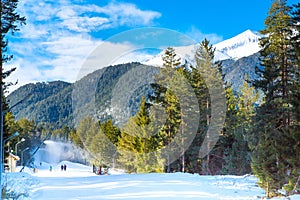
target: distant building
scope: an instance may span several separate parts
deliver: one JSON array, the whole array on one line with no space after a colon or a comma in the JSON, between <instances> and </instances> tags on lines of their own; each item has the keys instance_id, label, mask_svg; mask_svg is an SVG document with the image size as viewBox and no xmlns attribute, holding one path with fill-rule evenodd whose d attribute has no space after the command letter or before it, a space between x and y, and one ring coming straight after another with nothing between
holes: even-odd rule
<instances>
[{"instance_id":1,"label":"distant building","mask_svg":"<svg viewBox=\"0 0 300 200\"><path fill-rule=\"evenodd\" d=\"M17 161L21 160L20 159L19 157L11 153L10 153L8 157L6 158L5 171L8 172L16 172L16 167Z\"/></svg>"}]
</instances>

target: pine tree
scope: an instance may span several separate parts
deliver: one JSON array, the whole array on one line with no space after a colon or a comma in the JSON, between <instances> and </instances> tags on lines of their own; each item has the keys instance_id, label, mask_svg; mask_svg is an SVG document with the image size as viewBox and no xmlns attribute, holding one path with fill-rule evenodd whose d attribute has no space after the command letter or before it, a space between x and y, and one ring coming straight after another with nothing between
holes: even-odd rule
<instances>
[{"instance_id":1,"label":"pine tree","mask_svg":"<svg viewBox=\"0 0 300 200\"><path fill-rule=\"evenodd\" d=\"M292 26L294 33L293 38L292 36L292 41L296 52L297 58L299 61L300 59L300 47L299 43L300 39L300 23L299 25L300 17L300 3L293 5L292 16Z\"/></svg>"},{"instance_id":2,"label":"pine tree","mask_svg":"<svg viewBox=\"0 0 300 200\"><path fill-rule=\"evenodd\" d=\"M300 95L300 22L299 24L300 18L300 3L299 3L295 5L294 4L294 9L292 11L292 23L293 35L291 41L295 50L295 58L293 64L295 67L294 74L295 78L293 80L293 84L291 84L295 87L293 90L293 98L292 100L295 107L297 111L297 116L296 114L295 118L300 119L300 101L299 103Z\"/></svg>"},{"instance_id":3,"label":"pine tree","mask_svg":"<svg viewBox=\"0 0 300 200\"><path fill-rule=\"evenodd\" d=\"M1 66L0 70L1 74L1 78L5 79L8 76L16 69L14 68L9 70L5 72L3 72L3 64L7 62L12 59L12 55L9 55L5 54L7 51L8 44L8 40L6 39L6 35L10 32L13 34L18 31L19 31L19 25L24 25L26 19L17 13L16 11L19 0L2 0L1 3L0 11L1 19L0 23L1 31L1 47L0 51L1 59ZM8 85L7 85L3 87L5 90ZM2 86L3 84L1 80Z\"/></svg>"},{"instance_id":4,"label":"pine tree","mask_svg":"<svg viewBox=\"0 0 300 200\"><path fill-rule=\"evenodd\" d=\"M250 154L250 150L248 146L248 134L251 135L249 130L252 125L251 117L255 114L255 105L258 100L258 94L253 87L249 86L246 75L243 85L239 88L239 92L234 92L229 85L226 87L227 107L227 114L225 123L224 132L220 140L225 149L224 156L224 165L223 172L227 174L243 175L251 172L250 161L251 161Z\"/></svg>"},{"instance_id":5,"label":"pine tree","mask_svg":"<svg viewBox=\"0 0 300 200\"><path fill-rule=\"evenodd\" d=\"M97 166L112 166L114 162L114 158L116 154L117 150L115 145L106 135L104 131L97 122L96 123L95 127L97 127L97 133L93 136L91 137L93 138L90 144L88 149L89 149L93 156L93 160L92 163Z\"/></svg>"},{"instance_id":6,"label":"pine tree","mask_svg":"<svg viewBox=\"0 0 300 200\"><path fill-rule=\"evenodd\" d=\"M237 107L238 107L237 117L237 121L238 123L236 128L237 128L235 137L237 142L236 142L238 146L239 146L237 151L239 151L240 159L236 159L238 164L238 160L240 161L240 174L250 173L250 162L251 160L250 155L250 151L248 141L248 135L251 135L250 129L253 125L252 120L253 115L254 117L255 111L255 107L259 99L259 94L255 89L254 87L249 85L249 81L247 76L245 76L243 85L239 88L238 99Z\"/></svg>"},{"instance_id":7,"label":"pine tree","mask_svg":"<svg viewBox=\"0 0 300 200\"><path fill-rule=\"evenodd\" d=\"M112 143L116 145L118 144L118 137L119 139L121 132L120 134L120 129L116 126L114 126L114 125L111 119L107 121L103 123L102 122L100 126L102 131L105 135L110 141Z\"/></svg>"},{"instance_id":8,"label":"pine tree","mask_svg":"<svg viewBox=\"0 0 300 200\"><path fill-rule=\"evenodd\" d=\"M69 136L69 142L73 143L74 145L82 149L84 148L84 145L79 135L77 134L76 129L72 128L70 131Z\"/></svg>"},{"instance_id":9,"label":"pine tree","mask_svg":"<svg viewBox=\"0 0 300 200\"><path fill-rule=\"evenodd\" d=\"M166 115L166 119L164 124L160 132L160 136L162 140L163 146L168 146L167 153L167 172L170 173L171 169L171 161L170 154L172 154L172 150L169 145L176 134L178 130L178 124L180 123L180 119L179 104L178 99L174 93L174 91L170 90L170 80L173 76L175 68L177 68L180 64L180 60L177 56L174 48L169 47L164 51L163 60L163 67L160 72L156 77L156 84L152 85L155 93L150 98L153 104L160 104L165 110Z\"/></svg>"},{"instance_id":10,"label":"pine tree","mask_svg":"<svg viewBox=\"0 0 300 200\"><path fill-rule=\"evenodd\" d=\"M100 128L99 124L94 121L92 117L88 117L84 119L77 125L76 130L77 135L80 137L81 141L85 147L85 148L89 149L92 142L94 138L94 137L97 133Z\"/></svg>"},{"instance_id":11,"label":"pine tree","mask_svg":"<svg viewBox=\"0 0 300 200\"><path fill-rule=\"evenodd\" d=\"M120 139L119 137L118 142L118 148L119 156L118 161L129 173L134 172L138 173L155 172L163 172L163 161L161 158L159 150L159 142L158 138L154 134L155 129L152 125L148 106L146 102L146 98L144 96L142 99L140 108L136 115L130 118L121 131Z\"/></svg>"},{"instance_id":12,"label":"pine tree","mask_svg":"<svg viewBox=\"0 0 300 200\"><path fill-rule=\"evenodd\" d=\"M293 88L290 97L291 104L294 108L294 112L292 112L291 117L293 119L291 123L293 124L291 128L293 133L292 132L292 137L295 142L293 145L295 157L296 159L291 158L289 159L293 164L293 169L291 172L294 180L289 180L289 184L293 190L288 192L293 193L297 190L299 191L300 185L299 183L300 177L299 173L296 172L299 171L300 161L300 144L296 142L300 140L300 132L299 134L300 126L300 100L299 102L300 96L300 22L299 24L300 18L300 2L294 6L292 12L292 22L293 36L291 41L295 50L295 55L293 63L294 67L293 73L294 77L292 83ZM296 178L298 175L298 179Z\"/></svg>"},{"instance_id":13,"label":"pine tree","mask_svg":"<svg viewBox=\"0 0 300 200\"><path fill-rule=\"evenodd\" d=\"M202 157L198 156L204 139L204 135L206 132L208 128L207 121L207 99L209 99L209 91L204 79L199 70L191 65L186 69L192 69L190 70L186 70L190 73L185 73L185 77L188 79L190 84L194 90L194 93L198 101L197 106L198 104L198 122L194 122L198 124L198 130L193 141L191 145L188 149L186 153L186 157L187 161L186 160L187 170L185 171L192 173L196 173L194 172L201 174L202 172Z\"/></svg>"},{"instance_id":14,"label":"pine tree","mask_svg":"<svg viewBox=\"0 0 300 200\"><path fill-rule=\"evenodd\" d=\"M223 132L219 140L220 145L223 149L223 156L224 162L222 168L222 174L238 174L239 168L240 170L239 162L235 162L241 158L237 155L239 155L238 148L236 148L237 143L236 132L236 128L238 123L237 114L237 106L238 100L234 91L230 83L226 83L225 91L226 93L226 101L227 107L226 118L224 127Z\"/></svg>"},{"instance_id":15,"label":"pine tree","mask_svg":"<svg viewBox=\"0 0 300 200\"><path fill-rule=\"evenodd\" d=\"M170 157L173 152L173 148L169 145L172 141L178 132L179 128L180 118L180 106L178 100L178 99L174 93L174 92L169 89L167 89L165 94L164 101L165 110L166 114L166 121L160 132L160 137L162 137L164 146L167 146L167 167L167 173L171 173L171 157Z\"/></svg>"},{"instance_id":16,"label":"pine tree","mask_svg":"<svg viewBox=\"0 0 300 200\"><path fill-rule=\"evenodd\" d=\"M0 20L1 38L0 57L1 55L0 72L0 116L1 114L0 121L0 145L1 147L6 145L2 143L4 138L10 137L9 136L9 135L3 131L4 127L4 121L3 116L5 107L7 107L6 100L4 93L7 88L10 84L11 83L5 84L3 80L11 74L17 68L13 68L9 70L5 71L4 71L3 67L4 63L5 63L12 59L12 55L6 55L8 44L8 39L7 41L6 36L10 31L13 35L16 31L19 31L18 26L19 25L21 25L25 23L25 17L20 16L16 11L18 3L18 0L1 0L0 5ZM2 157L1 155L1 159L2 161Z\"/></svg>"},{"instance_id":17,"label":"pine tree","mask_svg":"<svg viewBox=\"0 0 300 200\"><path fill-rule=\"evenodd\" d=\"M19 138L24 138L26 142L22 142L19 149L24 149L27 147L29 147L32 151L37 149L36 148L41 144L41 134L40 130L37 126L34 120L30 120L23 118L24 119L20 119L15 125L17 129L18 128L19 135L20 136L9 141L15 144L19 141ZM30 155L28 154L24 156L28 158L32 155Z\"/></svg>"},{"instance_id":18,"label":"pine tree","mask_svg":"<svg viewBox=\"0 0 300 200\"><path fill-rule=\"evenodd\" d=\"M180 65L180 58L177 57L176 53L174 48L170 47L168 47L164 52L164 54L162 58L163 62L163 67L165 67L167 69L171 69L175 68Z\"/></svg>"},{"instance_id":19,"label":"pine tree","mask_svg":"<svg viewBox=\"0 0 300 200\"><path fill-rule=\"evenodd\" d=\"M207 174L211 174L216 170L211 171L211 166L217 166L211 162L211 154L214 152L210 152L218 140L219 135L220 136L223 125L225 119L226 111L226 101L224 92L223 83L221 63L215 62L214 57L215 50L206 38L200 44L199 48L197 49L195 57L197 66L198 73L202 76L209 91L209 95L205 97L206 109L205 108L206 120L206 126L209 128L204 132L205 136L203 144L200 150L200 157L207 157L202 162L202 171ZM216 158L217 160L219 156L217 154ZM212 108L212 103L214 105Z\"/></svg>"},{"instance_id":20,"label":"pine tree","mask_svg":"<svg viewBox=\"0 0 300 200\"><path fill-rule=\"evenodd\" d=\"M296 172L299 172L299 163L300 159L298 151L299 147L299 118L297 118L297 107L295 103L299 91L299 69L295 51L295 46L291 40L293 34L292 23L292 19L290 14L291 8L287 6L285 0L277 0L272 4L265 22L265 29L260 32L266 36L260 40L260 46L262 47L260 61L262 68L257 68L257 72L260 78L253 83L256 88L264 91L264 102L257 110L256 116L254 118L255 125L252 130L251 146L253 147L252 160L252 169L254 173L260 180L260 185L266 189L267 197L276 192L285 184L289 182L295 183L295 179L299 176Z\"/></svg>"}]
</instances>

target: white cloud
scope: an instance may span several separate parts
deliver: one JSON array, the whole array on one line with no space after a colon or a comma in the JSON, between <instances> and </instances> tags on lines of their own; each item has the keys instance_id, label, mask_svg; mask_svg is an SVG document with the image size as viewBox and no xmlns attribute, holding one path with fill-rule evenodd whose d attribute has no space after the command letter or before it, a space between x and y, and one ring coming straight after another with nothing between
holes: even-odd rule
<instances>
[{"instance_id":1,"label":"white cloud","mask_svg":"<svg viewBox=\"0 0 300 200\"><path fill-rule=\"evenodd\" d=\"M133 26L138 24L143 25L151 25L153 19L158 18L162 15L161 14L157 12L153 11L143 11L137 8L135 5L131 4L112 3L110 4L103 9L105 9L105 13L109 15L112 20L114 25L128 25Z\"/></svg>"},{"instance_id":2,"label":"white cloud","mask_svg":"<svg viewBox=\"0 0 300 200\"><path fill-rule=\"evenodd\" d=\"M92 18L86 17L82 17L80 18L70 18L63 21L65 22L61 23L64 25L70 30L78 32L88 32L94 29L98 29L96 28L99 27L103 28L105 24L109 21L107 18L95 17L90 17Z\"/></svg>"},{"instance_id":3,"label":"white cloud","mask_svg":"<svg viewBox=\"0 0 300 200\"><path fill-rule=\"evenodd\" d=\"M133 4L123 3L118 3L114 2L102 7L95 5L82 5L64 6L58 11L57 16L62 20L62 24L69 29L73 31L82 32L87 32L95 30L101 30L109 28L113 28L121 26L138 26L152 25L155 18L159 18L161 15L160 13L153 11L141 10ZM93 12L93 17L89 16Z\"/></svg>"},{"instance_id":4,"label":"white cloud","mask_svg":"<svg viewBox=\"0 0 300 200\"><path fill-rule=\"evenodd\" d=\"M18 80L18 86L20 86L30 82L42 81L61 80L70 82L74 82L78 75L80 69L87 56L88 56L95 47L99 45L99 42L92 40L89 38L85 38L79 35L75 36L71 36L61 37L57 40L50 42L38 43L42 46L46 46L45 53L46 51L48 55L52 55L51 58L47 58L47 55L37 55L34 57L29 57L19 58L15 60L10 64L5 67L8 69L13 66L17 67L17 69L7 80L12 81ZM31 49L30 50L32 54L36 53ZM12 90L17 88L11 88Z\"/></svg>"},{"instance_id":5,"label":"white cloud","mask_svg":"<svg viewBox=\"0 0 300 200\"><path fill-rule=\"evenodd\" d=\"M5 81L9 82L13 82L13 83L17 82L17 85L10 86L8 92L10 92L16 89L21 86L26 85L24 84L31 83L41 81L43 77L40 71L36 69L36 65L29 62L23 59L16 59L13 63L6 65L5 66L6 69L10 69L14 67L16 67L16 71L11 74Z\"/></svg>"},{"instance_id":6,"label":"white cloud","mask_svg":"<svg viewBox=\"0 0 300 200\"><path fill-rule=\"evenodd\" d=\"M28 0L20 1L19 8L19 13L27 17L27 25L21 27L21 31L15 36L11 38L9 43L12 54L17 58L5 66L8 68L15 65L17 69L9 78L10 81L18 80L18 87L27 83L39 81L62 80L72 82L76 80L79 71L86 58L97 46L103 42L101 38L97 39L93 37L93 33L110 28L117 28L121 26L131 27L153 25L153 20L161 16L159 12L139 9L135 4L112 2L103 6L92 4L87 4L77 0L44 1ZM123 47L120 50L125 50L131 48L131 44L115 44L115 46ZM16 89L16 87L10 89Z\"/></svg>"},{"instance_id":7,"label":"white cloud","mask_svg":"<svg viewBox=\"0 0 300 200\"><path fill-rule=\"evenodd\" d=\"M36 25L30 23L20 29L22 29L22 38L25 39L37 39L42 37L48 34L48 32L47 28L43 25L36 24Z\"/></svg>"},{"instance_id":8,"label":"white cloud","mask_svg":"<svg viewBox=\"0 0 300 200\"><path fill-rule=\"evenodd\" d=\"M117 61L125 54L132 51L133 50L137 48L133 45L129 43L124 42L120 43L103 42L95 48L89 55L82 65L82 67L78 78L80 78L87 74L92 72L100 68L107 66L116 64L121 62L115 62Z\"/></svg>"},{"instance_id":9,"label":"white cloud","mask_svg":"<svg viewBox=\"0 0 300 200\"><path fill-rule=\"evenodd\" d=\"M198 42L200 42L205 38L209 40L211 44L215 44L219 42L223 41L223 37L214 33L210 33L208 34L204 33L200 30L194 26L191 26L189 30L185 33L194 40Z\"/></svg>"}]
</instances>

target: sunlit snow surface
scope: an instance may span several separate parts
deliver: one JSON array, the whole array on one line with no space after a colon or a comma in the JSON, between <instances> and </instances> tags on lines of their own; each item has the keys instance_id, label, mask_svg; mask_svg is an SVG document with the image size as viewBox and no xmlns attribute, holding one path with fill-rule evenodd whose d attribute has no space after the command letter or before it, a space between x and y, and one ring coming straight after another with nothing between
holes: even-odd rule
<instances>
[{"instance_id":1,"label":"sunlit snow surface","mask_svg":"<svg viewBox=\"0 0 300 200\"><path fill-rule=\"evenodd\" d=\"M237 60L243 57L246 57L258 52L260 50L259 43L259 39L264 36L256 32L249 30L247 30L242 33L236 36L218 43L213 45L215 49L215 60L218 61L229 59ZM198 47L199 49L199 43L194 45L187 46L173 47L176 53L180 58L184 58L182 63L183 65L185 60L191 63L191 64L195 64L195 53ZM162 58L165 52L163 51L149 59L141 62L144 64L155 66L162 66L163 62Z\"/></svg>"},{"instance_id":2,"label":"sunlit snow surface","mask_svg":"<svg viewBox=\"0 0 300 200\"><path fill-rule=\"evenodd\" d=\"M217 199L239 200L246 199L261 199L265 192L256 185L257 179L252 176L202 176L184 173L162 174L126 174L121 171L111 170L111 175L105 175L99 176L92 173L92 168L79 164L64 161L58 164L53 165L53 171L49 171L49 164L45 163L38 167L38 172L34 173L28 169L24 170L28 173L6 173L5 176L9 187L20 193L25 193L18 199L27 200L91 200L114 199L131 200L170 199L174 200L189 199L197 200L202 199L212 200ZM62 172L60 168L61 164L67 164L67 170ZM291 200L299 200L300 196L292 196Z\"/></svg>"}]
</instances>

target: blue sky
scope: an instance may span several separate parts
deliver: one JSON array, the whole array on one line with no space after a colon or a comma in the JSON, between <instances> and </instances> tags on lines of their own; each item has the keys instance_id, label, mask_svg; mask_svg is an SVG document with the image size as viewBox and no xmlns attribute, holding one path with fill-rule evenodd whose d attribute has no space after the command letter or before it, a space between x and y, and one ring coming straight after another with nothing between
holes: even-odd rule
<instances>
[{"instance_id":1,"label":"blue sky","mask_svg":"<svg viewBox=\"0 0 300 200\"><path fill-rule=\"evenodd\" d=\"M11 90L30 82L58 80L73 82L78 78L78 73L86 58L100 45L106 44L113 49L133 50L132 35L131 30L138 28L151 27L163 28L189 37L197 43L207 37L213 44L232 37L248 29L258 31L264 28L264 21L272 0L233 0L227 1L221 0L207 1L199 0L130 0L126 1L120 0L20 0L19 12L27 18L27 25L21 28L20 32L10 38L10 50L14 56L14 60L7 64L7 68L14 66L18 69L9 79L14 81L18 80L19 84ZM121 41L115 41L118 35L124 36L124 31L129 31ZM298 3L300 0L288 0L288 4ZM174 38L174 44L178 45L178 39ZM148 42L153 42L149 36ZM129 40L126 42L126 35Z\"/></svg>"},{"instance_id":2,"label":"blue sky","mask_svg":"<svg viewBox=\"0 0 300 200\"><path fill-rule=\"evenodd\" d=\"M138 8L152 10L160 13L161 15L158 19L154 20L154 26L156 26L168 28L188 34L197 40L200 39L203 34L215 34L221 38L218 39L227 39L236 35L248 29L255 30L261 30L264 26L264 20L267 14L268 9L271 4L271 0L232 0L228 1L220 0L209 1L199 0L166 0L162 1L158 0L129 0L128 2L135 4Z\"/></svg>"}]
</instances>

